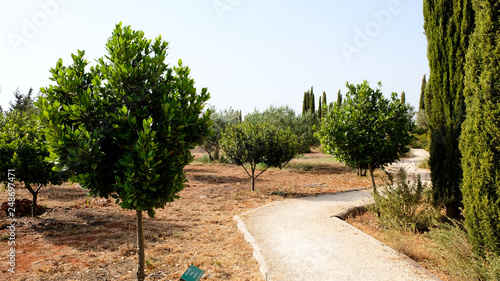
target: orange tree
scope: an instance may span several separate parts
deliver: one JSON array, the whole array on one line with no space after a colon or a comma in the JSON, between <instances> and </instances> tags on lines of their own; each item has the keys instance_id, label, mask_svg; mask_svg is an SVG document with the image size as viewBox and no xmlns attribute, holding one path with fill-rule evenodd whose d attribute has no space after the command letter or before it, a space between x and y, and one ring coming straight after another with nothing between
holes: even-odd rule
<instances>
[{"instance_id":1,"label":"orange tree","mask_svg":"<svg viewBox=\"0 0 500 281\"><path fill-rule=\"evenodd\" d=\"M180 64L172 69L165 62L168 45L160 36L153 41L145 38L143 31L133 31L130 26L122 27L121 23L116 26L106 45L107 55L97 61L97 65L89 68L82 51L72 55L73 63L64 67L61 59L51 71L54 84L41 90L44 96L37 102L46 126L45 132L49 145L50 156L57 169L72 171L72 181L77 182L92 195L107 198L111 195L122 208L136 211L137 220L138 267L137 280L144 280L144 243L142 219L142 212L147 210L149 217L154 217L156 208L163 208L167 202L171 202L178 198L178 192L183 189L186 178L183 168L193 160L190 150L209 133L210 112L202 113L209 94L205 88L198 94L190 75L190 69Z\"/></svg>"},{"instance_id":2,"label":"orange tree","mask_svg":"<svg viewBox=\"0 0 500 281\"><path fill-rule=\"evenodd\" d=\"M46 144L45 137L42 130L42 125L37 115L35 110L12 110L12 111L0 114L0 170L2 175L0 181L7 179L7 169L14 169L15 179L24 185L25 188L31 193L32 198L31 214L34 218L37 214L37 198L41 188L49 183L58 185L64 182L68 179L67 173L53 171L54 164L45 159L49 154Z\"/></svg>"},{"instance_id":3,"label":"orange tree","mask_svg":"<svg viewBox=\"0 0 500 281\"><path fill-rule=\"evenodd\" d=\"M221 148L229 160L238 165L243 167L245 171L251 180L251 190L255 192L255 180L270 167L283 168L296 154L298 150L298 145L297 136L293 134L289 128L284 129L273 126L266 122L258 123L253 123L245 121L237 125L230 124L226 128L221 137L220 144ZM267 167L258 173L256 173L257 164L264 163ZM247 162L249 165L249 170L244 166Z\"/></svg>"},{"instance_id":4,"label":"orange tree","mask_svg":"<svg viewBox=\"0 0 500 281\"><path fill-rule=\"evenodd\" d=\"M413 138L410 134L414 126L409 106L398 99L397 94L393 93L390 100L386 99L380 89L381 82L378 89L372 89L366 80L362 83L357 85L346 83L348 91L341 105L333 107L326 112L317 131L317 135L328 153L332 154L340 161L352 168L368 168L371 177L374 190L376 190L373 171L395 161L408 150L407 146L411 143Z\"/></svg>"}]
</instances>

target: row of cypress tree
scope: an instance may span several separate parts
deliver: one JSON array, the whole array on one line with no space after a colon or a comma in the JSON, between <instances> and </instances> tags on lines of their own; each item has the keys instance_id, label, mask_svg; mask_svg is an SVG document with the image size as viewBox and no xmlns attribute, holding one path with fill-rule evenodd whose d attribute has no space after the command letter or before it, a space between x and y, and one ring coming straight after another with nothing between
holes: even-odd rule
<instances>
[{"instance_id":1,"label":"row of cypress tree","mask_svg":"<svg viewBox=\"0 0 500 281\"><path fill-rule=\"evenodd\" d=\"M424 0L424 27L428 42L428 54L430 73L428 81L424 82L425 88L424 103L419 106L426 111L431 139L430 164L433 187L433 197L436 204L443 204L449 217L457 218L460 214L460 208L463 207L466 227L475 250L481 253L500 252L500 105L499 101L500 91L500 2L496 0Z\"/></svg>"}]
</instances>

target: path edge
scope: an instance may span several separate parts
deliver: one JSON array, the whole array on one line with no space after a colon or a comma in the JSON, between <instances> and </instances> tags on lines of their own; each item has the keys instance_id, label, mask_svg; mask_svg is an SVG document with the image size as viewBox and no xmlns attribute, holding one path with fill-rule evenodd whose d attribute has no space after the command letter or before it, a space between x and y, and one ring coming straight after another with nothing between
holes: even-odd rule
<instances>
[{"instance_id":1,"label":"path edge","mask_svg":"<svg viewBox=\"0 0 500 281\"><path fill-rule=\"evenodd\" d=\"M260 248L255 240L255 239L252 234L248 231L244 222L240 216L236 214L233 218L237 223L237 227L244 236L245 240L252 246L253 250L253 255L256 260L260 266L259 265L259 270L264 278L264 280L269 280L270 275L269 270L266 263L263 255Z\"/></svg>"},{"instance_id":2,"label":"path edge","mask_svg":"<svg viewBox=\"0 0 500 281\"><path fill-rule=\"evenodd\" d=\"M386 244L378 240L372 236L366 233L354 226L344 221L343 217L347 217L352 213L360 210L366 208L373 204L364 204L366 205L361 205L349 208L335 215L331 216L331 218L337 220L342 224L350 228L358 231L376 243L380 245L386 250L393 253L407 262L413 268L420 273L424 275L432 280L438 281L442 281L442 280L424 267L408 256L390 247Z\"/></svg>"}]
</instances>

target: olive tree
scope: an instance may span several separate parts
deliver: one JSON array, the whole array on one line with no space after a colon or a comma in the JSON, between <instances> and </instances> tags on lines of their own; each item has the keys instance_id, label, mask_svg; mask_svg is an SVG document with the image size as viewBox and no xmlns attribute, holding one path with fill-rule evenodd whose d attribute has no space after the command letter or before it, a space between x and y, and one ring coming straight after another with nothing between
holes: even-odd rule
<instances>
[{"instance_id":1,"label":"olive tree","mask_svg":"<svg viewBox=\"0 0 500 281\"><path fill-rule=\"evenodd\" d=\"M41 90L44 96L38 103L46 125L45 133L49 144L50 158L59 171L72 171L72 181L78 182L90 195L107 198L111 195L122 208L136 211L137 223L138 267L137 280L144 280L144 261L143 211L153 218L156 208L163 208L167 203L175 200L187 181L183 168L194 159L190 152L209 132L210 112L202 113L209 95L205 88L199 94L194 86L194 80L189 77L190 70L179 61L178 66L170 67L165 62L168 45L160 36L153 41L145 38L143 31L136 31L119 23L106 43L107 55L97 60L97 65L90 67L82 51L72 55L73 63L64 67L61 59L51 71L53 84Z\"/></svg>"},{"instance_id":2,"label":"olive tree","mask_svg":"<svg viewBox=\"0 0 500 281\"><path fill-rule=\"evenodd\" d=\"M410 107L399 100L397 94L393 93L390 100L386 99L382 94L380 81L378 89L372 89L366 80L361 84L356 85L347 83L348 92L346 93L345 98L340 106L335 106L325 113L318 130L317 134L328 153L332 154L340 161L353 168L367 168L370 173L374 190L376 190L373 171L397 160L408 150L407 146L411 143L412 139L410 133L414 127Z\"/></svg>"},{"instance_id":3,"label":"olive tree","mask_svg":"<svg viewBox=\"0 0 500 281\"><path fill-rule=\"evenodd\" d=\"M219 143L221 138L222 133L225 129L228 124L237 124L242 122L241 111L230 108L230 109L223 110L217 111L214 109L212 109L211 121L212 120L211 134L206 137L203 141L202 147L208 154L211 161L219 159L220 151L220 147Z\"/></svg>"},{"instance_id":4,"label":"olive tree","mask_svg":"<svg viewBox=\"0 0 500 281\"><path fill-rule=\"evenodd\" d=\"M317 147L320 143L317 137L314 135L313 128L317 123L318 119L312 112L307 112L297 116L294 110L287 106L283 106L277 107L271 106L262 112L256 110L253 112L245 115L245 122L258 123L267 122L271 125L285 130L289 127L293 134L297 136L297 140L299 144L298 153L306 153L311 151L311 147Z\"/></svg>"},{"instance_id":5,"label":"olive tree","mask_svg":"<svg viewBox=\"0 0 500 281\"><path fill-rule=\"evenodd\" d=\"M298 148L297 137L293 135L289 128L283 129L273 126L268 123L256 123L244 122L237 125L229 125L223 133L220 144L222 149L228 158L234 163L243 167L248 176L251 178L251 190L255 191L255 180L270 167L283 168L290 160L294 158ZM256 168L259 163L264 163L267 167L258 174L256 172ZM246 162L250 165L249 170L245 166Z\"/></svg>"}]
</instances>

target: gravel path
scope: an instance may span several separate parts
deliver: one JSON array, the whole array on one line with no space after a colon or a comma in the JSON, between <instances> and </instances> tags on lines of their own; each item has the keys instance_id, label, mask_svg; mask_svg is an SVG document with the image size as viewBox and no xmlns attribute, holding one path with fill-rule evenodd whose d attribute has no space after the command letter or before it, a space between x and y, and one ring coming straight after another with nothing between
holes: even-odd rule
<instances>
[{"instance_id":1,"label":"gravel path","mask_svg":"<svg viewBox=\"0 0 500 281\"><path fill-rule=\"evenodd\" d=\"M239 228L245 235L246 240L254 246L254 256L260 262L262 275L269 280L396 280L400 281L409 280L440 280L405 256L396 252L375 239L341 220L333 216L350 207L364 205L373 201L369 190L358 190L356 191L296 199L291 199L272 203L245 213L235 217Z\"/></svg>"},{"instance_id":2,"label":"gravel path","mask_svg":"<svg viewBox=\"0 0 500 281\"><path fill-rule=\"evenodd\" d=\"M429 156L429 152L423 149L411 149L409 158L404 158L392 164L387 168L390 170L395 170L399 168L399 167L403 167L407 172L409 176L420 174L422 182L430 182L430 171L425 169L418 168L418 165L422 162L428 160Z\"/></svg>"}]
</instances>

